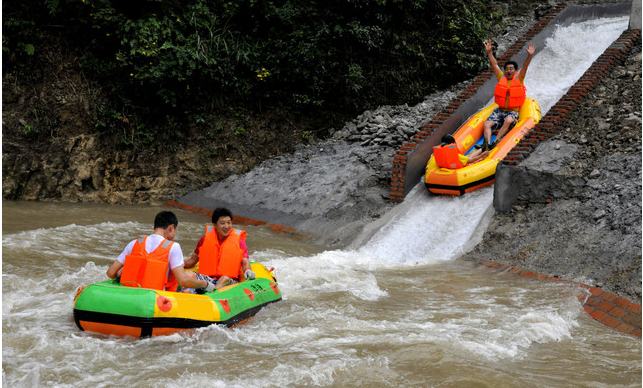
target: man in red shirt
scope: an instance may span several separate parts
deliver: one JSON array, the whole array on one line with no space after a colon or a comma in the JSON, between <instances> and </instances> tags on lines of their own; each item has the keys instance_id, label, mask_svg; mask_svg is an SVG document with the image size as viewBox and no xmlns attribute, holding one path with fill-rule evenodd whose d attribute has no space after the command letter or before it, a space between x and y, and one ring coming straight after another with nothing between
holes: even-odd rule
<instances>
[{"instance_id":1,"label":"man in red shirt","mask_svg":"<svg viewBox=\"0 0 643 388\"><path fill-rule=\"evenodd\" d=\"M192 268L199 262L199 270L198 277L215 283L215 288L219 289L230 284L236 283L244 279L254 279L255 275L250 266L248 250L245 242L246 232L232 227L233 214L227 208L218 208L213 211L212 225L206 226L206 233L199 241L194 251L185 261L185 268Z\"/></svg>"}]
</instances>

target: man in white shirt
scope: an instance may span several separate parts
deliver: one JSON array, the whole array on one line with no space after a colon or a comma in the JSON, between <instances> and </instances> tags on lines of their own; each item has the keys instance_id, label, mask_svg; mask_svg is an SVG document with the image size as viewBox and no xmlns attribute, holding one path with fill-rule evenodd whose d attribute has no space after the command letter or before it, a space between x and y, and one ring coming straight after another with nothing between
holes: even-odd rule
<instances>
[{"instance_id":1,"label":"man in white shirt","mask_svg":"<svg viewBox=\"0 0 643 388\"><path fill-rule=\"evenodd\" d=\"M146 237L133 240L127 245L123 251L107 270L107 276L111 278L120 277L127 262L127 257L131 255L141 255L145 257L153 256L157 260L165 261L169 264L164 281L165 285L164 289L168 291L176 291L178 285L185 288L201 289L206 292L214 291L214 284L204 279L200 278L192 271L185 271L183 254L180 245L172 240L175 238L178 226L178 220L175 214L169 211L162 211L156 215L154 223L154 233Z\"/></svg>"}]
</instances>

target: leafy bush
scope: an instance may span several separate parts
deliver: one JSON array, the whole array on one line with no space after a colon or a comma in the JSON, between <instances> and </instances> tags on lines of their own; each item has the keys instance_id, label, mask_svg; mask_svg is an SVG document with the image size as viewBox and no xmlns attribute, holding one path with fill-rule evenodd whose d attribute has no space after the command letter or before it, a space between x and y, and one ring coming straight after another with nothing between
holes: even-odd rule
<instances>
[{"instance_id":1,"label":"leafy bush","mask_svg":"<svg viewBox=\"0 0 643 388\"><path fill-rule=\"evenodd\" d=\"M129 104L160 110L171 108L190 110L224 106L258 107L273 103L291 107L331 110L353 110L376 104L397 103L419 98L428 92L470 77L484 65L482 44L489 26L482 2L465 0L340 0L314 1L288 0L128 0L29 0L25 2L3 2L4 52L21 52L21 58L36 50L25 31L55 24L63 25L80 47L84 48L87 73Z\"/></svg>"}]
</instances>

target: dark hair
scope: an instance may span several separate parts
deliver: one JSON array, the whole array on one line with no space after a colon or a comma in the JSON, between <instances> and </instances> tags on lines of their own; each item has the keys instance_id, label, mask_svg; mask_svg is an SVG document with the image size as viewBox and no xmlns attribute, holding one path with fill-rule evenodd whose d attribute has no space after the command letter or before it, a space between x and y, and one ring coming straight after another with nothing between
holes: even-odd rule
<instances>
[{"instance_id":1,"label":"dark hair","mask_svg":"<svg viewBox=\"0 0 643 388\"><path fill-rule=\"evenodd\" d=\"M450 134L444 134L441 139L441 144L445 145L448 144L455 143L455 138Z\"/></svg>"},{"instance_id":2,"label":"dark hair","mask_svg":"<svg viewBox=\"0 0 643 388\"><path fill-rule=\"evenodd\" d=\"M518 66L517 62L513 61L507 61L504 66L503 69L504 70L509 65L514 65L515 70L517 71L519 70L519 66Z\"/></svg>"},{"instance_id":3,"label":"dark hair","mask_svg":"<svg viewBox=\"0 0 643 388\"><path fill-rule=\"evenodd\" d=\"M229 209L225 208L217 208L213 210L212 219L212 224L216 224L219 218L224 217L230 217L231 221L233 219L233 215Z\"/></svg>"},{"instance_id":4,"label":"dark hair","mask_svg":"<svg viewBox=\"0 0 643 388\"><path fill-rule=\"evenodd\" d=\"M154 229L160 228L167 229L171 225L178 226L178 220L176 216L173 212L169 211L160 211L156 216L154 222Z\"/></svg>"}]
</instances>

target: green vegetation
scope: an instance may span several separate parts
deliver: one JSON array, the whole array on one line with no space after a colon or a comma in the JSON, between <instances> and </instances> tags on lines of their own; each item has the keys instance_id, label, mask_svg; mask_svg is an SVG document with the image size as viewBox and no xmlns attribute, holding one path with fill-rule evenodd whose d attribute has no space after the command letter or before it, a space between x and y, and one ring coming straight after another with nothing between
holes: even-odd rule
<instances>
[{"instance_id":1,"label":"green vegetation","mask_svg":"<svg viewBox=\"0 0 643 388\"><path fill-rule=\"evenodd\" d=\"M181 114L192 114L199 125L208 125L207 112L220 108L240 107L252 112L275 105L299 112L355 112L378 105L417 101L430 92L469 78L485 65L482 47L489 26L483 2L475 0L330 0L326 1L268 0L27 0L3 2L3 72L37 68L36 58L42 44L39 38L54 30L63 34L83 55L84 74L110 91L116 106L99 113L95 128L123 131L124 111L135 109L148 115L172 111ZM138 127L125 137L131 140L137 137L151 143L155 135L152 130ZM244 127L239 127L234 134L244 135Z\"/></svg>"}]
</instances>

